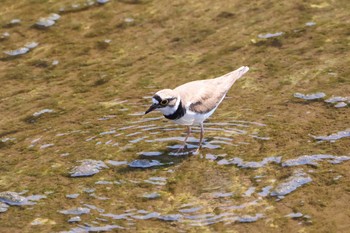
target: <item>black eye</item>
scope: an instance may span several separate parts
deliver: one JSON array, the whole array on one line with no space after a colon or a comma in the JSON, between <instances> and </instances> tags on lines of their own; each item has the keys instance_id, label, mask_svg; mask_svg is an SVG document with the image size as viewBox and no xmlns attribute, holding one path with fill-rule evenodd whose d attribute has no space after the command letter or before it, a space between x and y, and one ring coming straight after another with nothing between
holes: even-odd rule
<instances>
[{"instance_id":1,"label":"black eye","mask_svg":"<svg viewBox=\"0 0 350 233\"><path fill-rule=\"evenodd\" d=\"M166 99L163 100L159 103L163 106L167 105L169 101Z\"/></svg>"}]
</instances>

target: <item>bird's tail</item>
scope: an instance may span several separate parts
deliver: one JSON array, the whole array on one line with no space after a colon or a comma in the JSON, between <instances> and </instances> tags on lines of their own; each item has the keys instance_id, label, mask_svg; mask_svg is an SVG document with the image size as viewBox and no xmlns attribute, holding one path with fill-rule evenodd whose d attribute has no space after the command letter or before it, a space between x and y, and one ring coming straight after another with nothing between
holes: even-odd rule
<instances>
[{"instance_id":1,"label":"bird's tail","mask_svg":"<svg viewBox=\"0 0 350 233\"><path fill-rule=\"evenodd\" d=\"M220 79L221 79L230 86L232 86L235 82L237 80L242 77L245 73L249 71L249 67L247 66L243 66L235 70L220 77L217 78Z\"/></svg>"}]
</instances>

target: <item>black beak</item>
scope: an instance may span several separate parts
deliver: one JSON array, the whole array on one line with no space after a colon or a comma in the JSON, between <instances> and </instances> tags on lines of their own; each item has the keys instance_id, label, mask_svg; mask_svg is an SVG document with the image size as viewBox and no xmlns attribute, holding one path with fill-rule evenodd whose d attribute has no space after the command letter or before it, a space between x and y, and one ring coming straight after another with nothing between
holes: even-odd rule
<instances>
[{"instance_id":1,"label":"black beak","mask_svg":"<svg viewBox=\"0 0 350 233\"><path fill-rule=\"evenodd\" d=\"M149 108L145 113L145 114L149 114L147 113L151 112L156 109L158 105L156 104L152 104Z\"/></svg>"}]
</instances>

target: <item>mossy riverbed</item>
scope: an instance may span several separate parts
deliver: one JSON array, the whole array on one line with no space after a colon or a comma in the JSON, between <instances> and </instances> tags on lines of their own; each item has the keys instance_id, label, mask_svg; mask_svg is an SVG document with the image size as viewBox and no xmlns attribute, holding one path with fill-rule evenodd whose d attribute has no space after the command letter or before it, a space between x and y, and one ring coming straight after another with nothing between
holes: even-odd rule
<instances>
[{"instance_id":1,"label":"mossy riverbed","mask_svg":"<svg viewBox=\"0 0 350 233\"><path fill-rule=\"evenodd\" d=\"M0 6L0 170L0 232L126 231L131 232L348 232L350 228L350 160L350 36L349 19L350 4L348 0L330 1L214 1L182 0L178 1L126 0L95 1L3 0ZM142 115L151 102L150 98L158 89L173 88L188 81L217 77L243 65L250 66L250 71L235 84L224 101L205 125L206 132L203 150L197 155L175 153L185 136L185 128L172 124L157 113ZM199 129L195 128L189 142L190 150L198 145Z\"/></svg>"}]
</instances>

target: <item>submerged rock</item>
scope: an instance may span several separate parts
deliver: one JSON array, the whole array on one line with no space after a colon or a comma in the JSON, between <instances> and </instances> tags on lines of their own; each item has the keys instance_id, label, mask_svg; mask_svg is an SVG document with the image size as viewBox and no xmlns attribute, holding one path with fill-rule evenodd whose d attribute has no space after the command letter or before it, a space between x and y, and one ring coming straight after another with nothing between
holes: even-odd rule
<instances>
[{"instance_id":1,"label":"submerged rock","mask_svg":"<svg viewBox=\"0 0 350 233\"><path fill-rule=\"evenodd\" d=\"M285 215L285 217L294 218L299 218L303 217L303 214L299 212L295 213L293 213L295 212L291 213L287 215Z\"/></svg>"},{"instance_id":2,"label":"submerged rock","mask_svg":"<svg viewBox=\"0 0 350 233\"><path fill-rule=\"evenodd\" d=\"M17 25L21 23L21 20L19 19L12 19L10 22L11 25Z\"/></svg>"},{"instance_id":3,"label":"submerged rock","mask_svg":"<svg viewBox=\"0 0 350 233\"><path fill-rule=\"evenodd\" d=\"M7 191L5 192L1 192L0 195L0 202L10 205L34 205L35 203L30 201L25 197L21 196L19 193Z\"/></svg>"},{"instance_id":4,"label":"submerged rock","mask_svg":"<svg viewBox=\"0 0 350 233\"><path fill-rule=\"evenodd\" d=\"M104 162L95 160L85 159L87 160L81 160L81 165L79 166L74 167L70 173L71 175L71 177L80 177L91 176L97 173L102 169L104 168L108 168L108 166L106 166Z\"/></svg>"},{"instance_id":5,"label":"submerged rock","mask_svg":"<svg viewBox=\"0 0 350 233\"><path fill-rule=\"evenodd\" d=\"M35 24L36 27L39 28L48 28L54 25L55 23L55 21L47 18L40 18Z\"/></svg>"},{"instance_id":6,"label":"submerged rock","mask_svg":"<svg viewBox=\"0 0 350 233\"><path fill-rule=\"evenodd\" d=\"M342 108L347 106L347 103L343 102L340 102L335 105L333 106L337 108Z\"/></svg>"},{"instance_id":7,"label":"submerged rock","mask_svg":"<svg viewBox=\"0 0 350 233\"><path fill-rule=\"evenodd\" d=\"M101 4L105 4L109 2L109 0L96 0L97 3Z\"/></svg>"},{"instance_id":8,"label":"submerged rock","mask_svg":"<svg viewBox=\"0 0 350 233\"><path fill-rule=\"evenodd\" d=\"M62 17L58 14L54 13L51 14L46 18L53 21L56 21Z\"/></svg>"},{"instance_id":9,"label":"submerged rock","mask_svg":"<svg viewBox=\"0 0 350 233\"><path fill-rule=\"evenodd\" d=\"M36 42L28 42L30 43L26 43L24 46L29 49L31 49L35 48L40 44Z\"/></svg>"},{"instance_id":10,"label":"submerged rock","mask_svg":"<svg viewBox=\"0 0 350 233\"><path fill-rule=\"evenodd\" d=\"M38 117L46 113L52 113L55 111L51 109L44 109L42 110L41 110L37 112L36 111L33 115L34 117Z\"/></svg>"},{"instance_id":11,"label":"submerged rock","mask_svg":"<svg viewBox=\"0 0 350 233\"><path fill-rule=\"evenodd\" d=\"M37 218L35 219L29 224L34 225L42 225L47 224L52 225L56 224L56 222L52 220L45 218Z\"/></svg>"},{"instance_id":12,"label":"submerged rock","mask_svg":"<svg viewBox=\"0 0 350 233\"><path fill-rule=\"evenodd\" d=\"M277 186L270 194L270 196L275 196L282 197L294 191L298 188L312 181L312 178L306 174L303 170L298 170L292 175L288 178L282 183Z\"/></svg>"},{"instance_id":13,"label":"submerged rock","mask_svg":"<svg viewBox=\"0 0 350 233\"><path fill-rule=\"evenodd\" d=\"M270 190L274 187L270 186L265 186L267 187L262 188L262 191L258 193L259 196L264 197L268 196L270 192Z\"/></svg>"},{"instance_id":14,"label":"submerged rock","mask_svg":"<svg viewBox=\"0 0 350 233\"><path fill-rule=\"evenodd\" d=\"M237 221L243 223L247 223L254 222L264 217L264 215L259 213L258 213L254 216L247 215L239 217L238 217Z\"/></svg>"},{"instance_id":15,"label":"submerged rock","mask_svg":"<svg viewBox=\"0 0 350 233\"><path fill-rule=\"evenodd\" d=\"M161 161L155 160L149 160L143 159L141 160L135 160L128 164L129 167L136 168L148 168L152 167L165 165L166 164L159 162Z\"/></svg>"},{"instance_id":16,"label":"submerged rock","mask_svg":"<svg viewBox=\"0 0 350 233\"><path fill-rule=\"evenodd\" d=\"M348 97L334 96L330 98L329 98L326 100L324 101L327 103L331 103L344 102L348 100L349 99Z\"/></svg>"},{"instance_id":17,"label":"submerged rock","mask_svg":"<svg viewBox=\"0 0 350 233\"><path fill-rule=\"evenodd\" d=\"M303 165L311 165L316 166L318 165L317 161L325 160L329 162L330 163L336 164L340 163L344 161L350 160L350 156L335 156L327 154L318 154L314 155L306 155L298 157L298 158L287 160L284 162L282 164L283 167L287 167Z\"/></svg>"},{"instance_id":18,"label":"submerged rock","mask_svg":"<svg viewBox=\"0 0 350 233\"><path fill-rule=\"evenodd\" d=\"M36 48L39 44L40 43L34 42L30 42L23 45L25 46L18 49L5 51L4 52L4 53L10 56L19 56L27 53L32 49Z\"/></svg>"},{"instance_id":19,"label":"submerged rock","mask_svg":"<svg viewBox=\"0 0 350 233\"><path fill-rule=\"evenodd\" d=\"M277 33L272 33L260 34L259 33L258 38L262 39L266 39L280 36L284 34L283 32L275 32Z\"/></svg>"},{"instance_id":20,"label":"submerged rock","mask_svg":"<svg viewBox=\"0 0 350 233\"><path fill-rule=\"evenodd\" d=\"M75 198L79 197L80 194L67 194L66 197L71 199L75 199Z\"/></svg>"},{"instance_id":21,"label":"submerged rock","mask_svg":"<svg viewBox=\"0 0 350 233\"><path fill-rule=\"evenodd\" d=\"M17 56L25 54L28 52L29 52L30 49L26 47L21 47L21 48L14 50L10 50L3 52L6 54L10 56Z\"/></svg>"},{"instance_id":22,"label":"submerged rock","mask_svg":"<svg viewBox=\"0 0 350 233\"><path fill-rule=\"evenodd\" d=\"M147 152L140 152L139 155L153 157L159 156L163 154L162 152L154 151L151 151Z\"/></svg>"},{"instance_id":23,"label":"submerged rock","mask_svg":"<svg viewBox=\"0 0 350 233\"><path fill-rule=\"evenodd\" d=\"M236 165L239 167L246 168L259 168L263 167L269 163L277 163L277 164L281 163L281 158L283 157L271 157L265 158L260 162L246 162L241 159L242 158L235 157L235 158L227 160L228 159L223 159L219 161L218 162L219 165L227 165L231 164Z\"/></svg>"},{"instance_id":24,"label":"submerged rock","mask_svg":"<svg viewBox=\"0 0 350 233\"><path fill-rule=\"evenodd\" d=\"M90 213L90 210L91 209L82 207L78 207L76 208L65 210L61 210L57 212L67 215L79 215L86 214Z\"/></svg>"},{"instance_id":25,"label":"submerged rock","mask_svg":"<svg viewBox=\"0 0 350 233\"><path fill-rule=\"evenodd\" d=\"M2 33L0 37L0 41L3 40L5 40L10 37L10 33L6 32L5 32L3 33Z\"/></svg>"},{"instance_id":26,"label":"submerged rock","mask_svg":"<svg viewBox=\"0 0 350 233\"><path fill-rule=\"evenodd\" d=\"M2 213L7 211L9 207L10 206L4 203L0 202L0 213Z\"/></svg>"},{"instance_id":27,"label":"submerged rock","mask_svg":"<svg viewBox=\"0 0 350 233\"><path fill-rule=\"evenodd\" d=\"M107 163L113 166L127 165L129 163L126 161L122 161L108 160Z\"/></svg>"},{"instance_id":28,"label":"submerged rock","mask_svg":"<svg viewBox=\"0 0 350 233\"><path fill-rule=\"evenodd\" d=\"M184 217L180 214L170 214L168 215L161 215L157 218L164 221L178 221Z\"/></svg>"},{"instance_id":29,"label":"submerged rock","mask_svg":"<svg viewBox=\"0 0 350 233\"><path fill-rule=\"evenodd\" d=\"M73 217L68 220L69 223L80 222L81 220L80 216L75 216Z\"/></svg>"},{"instance_id":30,"label":"submerged rock","mask_svg":"<svg viewBox=\"0 0 350 233\"><path fill-rule=\"evenodd\" d=\"M118 225L112 225L98 226L80 225L77 227L73 228L68 231L64 231L60 233L78 233L95 232L110 232L114 230L112 229L124 229L124 228Z\"/></svg>"},{"instance_id":31,"label":"submerged rock","mask_svg":"<svg viewBox=\"0 0 350 233\"><path fill-rule=\"evenodd\" d=\"M60 19L61 16L55 13L53 13L48 16L49 17L44 18L40 18L34 25L36 27L40 29L45 29L50 27L54 25L58 19Z\"/></svg>"},{"instance_id":32,"label":"submerged rock","mask_svg":"<svg viewBox=\"0 0 350 233\"><path fill-rule=\"evenodd\" d=\"M309 26L315 26L316 24L316 23L311 21L306 23L305 22L305 26L311 27Z\"/></svg>"},{"instance_id":33,"label":"submerged rock","mask_svg":"<svg viewBox=\"0 0 350 233\"><path fill-rule=\"evenodd\" d=\"M322 92L318 92L316 93L308 94L296 93L295 92L294 97L306 100L315 100L324 98L326 95L326 94Z\"/></svg>"},{"instance_id":34,"label":"submerged rock","mask_svg":"<svg viewBox=\"0 0 350 233\"><path fill-rule=\"evenodd\" d=\"M141 197L148 199L156 199L162 196L158 193L148 193L146 194L145 194Z\"/></svg>"},{"instance_id":35,"label":"submerged rock","mask_svg":"<svg viewBox=\"0 0 350 233\"><path fill-rule=\"evenodd\" d=\"M350 129L348 129L346 130L337 132L337 133L332 134L328 136L312 136L314 139L322 141L329 141L333 142L339 139L346 137L350 137Z\"/></svg>"},{"instance_id":36,"label":"submerged rock","mask_svg":"<svg viewBox=\"0 0 350 233\"><path fill-rule=\"evenodd\" d=\"M159 185L166 185L167 179L168 178L162 177L150 177L150 178L144 181L145 182L150 184Z\"/></svg>"}]
</instances>

